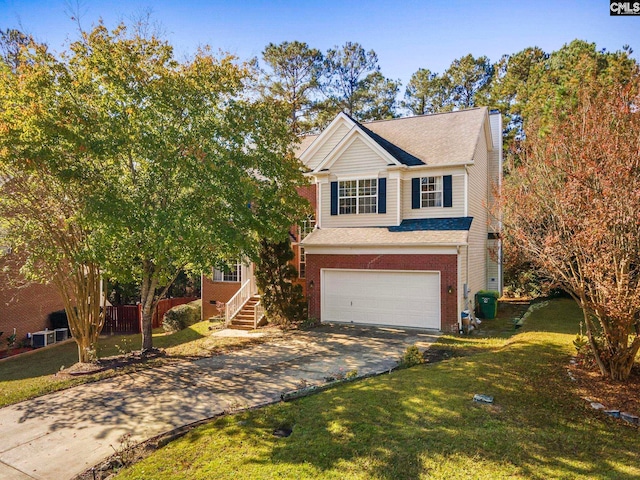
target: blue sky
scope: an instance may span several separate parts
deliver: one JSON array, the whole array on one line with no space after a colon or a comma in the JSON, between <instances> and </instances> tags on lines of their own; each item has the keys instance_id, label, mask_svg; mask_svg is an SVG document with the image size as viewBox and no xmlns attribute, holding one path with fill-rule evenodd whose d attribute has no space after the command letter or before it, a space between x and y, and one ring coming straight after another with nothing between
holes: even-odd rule
<instances>
[{"instance_id":1,"label":"blue sky","mask_svg":"<svg viewBox=\"0 0 640 480\"><path fill-rule=\"evenodd\" d=\"M535 45L552 52L577 37L594 43L613 52L628 43L635 51L633 57L640 59L640 17L610 17L608 0L470 1L404 0L280 1L160 0L96 1L80 0L81 24L87 30L102 16L109 27L151 8L153 18L163 25L167 37L179 54L193 53L198 45L204 44L233 53L244 59L258 55L269 42L300 40L323 51L347 41L356 41L377 52L383 73L406 84L411 74L421 67L440 73L455 59L471 52L475 56L486 55L494 62L504 55ZM76 4L77 0L0 0L0 28L21 28L57 50L63 48L65 40L76 36L76 26L69 18L69 4Z\"/></svg>"}]
</instances>

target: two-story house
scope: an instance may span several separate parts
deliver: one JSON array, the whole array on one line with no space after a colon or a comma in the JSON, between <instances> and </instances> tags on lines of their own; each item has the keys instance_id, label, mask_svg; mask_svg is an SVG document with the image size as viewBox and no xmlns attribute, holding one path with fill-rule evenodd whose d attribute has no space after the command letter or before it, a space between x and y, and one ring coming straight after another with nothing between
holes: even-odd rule
<instances>
[{"instance_id":1,"label":"two-story house","mask_svg":"<svg viewBox=\"0 0 640 480\"><path fill-rule=\"evenodd\" d=\"M456 112L411 117L360 124L344 114L339 114L321 134L304 138L299 148L299 158L306 167L311 186L305 193L316 207L315 228L307 236L301 229L296 258L305 281L310 316L325 322L339 322L459 331L462 312L473 308L473 296L479 289L501 290L502 277L500 257L499 222L489 214L494 194L500 185L502 165L501 116L483 107ZM215 282L203 281L203 298L206 304L207 283L215 287ZM214 277L223 280L225 273L217 272ZM236 280L240 280L242 267L238 267ZM235 283L236 289L244 282Z\"/></svg>"}]
</instances>

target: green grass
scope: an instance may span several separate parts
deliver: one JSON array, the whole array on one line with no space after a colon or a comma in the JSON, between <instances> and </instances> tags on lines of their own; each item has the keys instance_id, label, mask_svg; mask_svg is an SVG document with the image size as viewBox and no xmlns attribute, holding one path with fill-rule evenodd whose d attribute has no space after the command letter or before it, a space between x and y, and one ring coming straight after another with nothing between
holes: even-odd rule
<instances>
[{"instance_id":1,"label":"green grass","mask_svg":"<svg viewBox=\"0 0 640 480\"><path fill-rule=\"evenodd\" d=\"M76 343L70 342L46 348L24 355L19 355L0 362L0 407L80 384L98 380L127 372L133 369L148 368L162 363L213 355L232 348L240 348L262 340L258 339L226 337L211 337L209 328L212 324L208 321L204 321L167 336L161 329L154 330L153 341L155 347L165 349L167 357L144 364L116 371L112 370L93 375L71 378L55 375L64 367L68 367L78 362L78 353ZM137 335L118 335L101 337L98 346L98 354L100 358L116 355L140 348L141 336Z\"/></svg>"},{"instance_id":2,"label":"green grass","mask_svg":"<svg viewBox=\"0 0 640 480\"><path fill-rule=\"evenodd\" d=\"M449 348L456 348L468 354L432 365L424 365L337 387L303 399L222 418L196 429L118 475L117 479L218 479L233 478L412 479L416 478L467 479L525 478L544 479L640 478L640 437L638 429L620 424L593 411L575 393L565 370L572 348L571 342L578 328L580 313L571 300L559 299L530 314L520 332L510 338L466 337L444 336L441 341ZM495 396L494 405L480 405L471 401L475 392ZM284 426L294 428L289 438L273 437L273 430Z\"/></svg>"}]
</instances>

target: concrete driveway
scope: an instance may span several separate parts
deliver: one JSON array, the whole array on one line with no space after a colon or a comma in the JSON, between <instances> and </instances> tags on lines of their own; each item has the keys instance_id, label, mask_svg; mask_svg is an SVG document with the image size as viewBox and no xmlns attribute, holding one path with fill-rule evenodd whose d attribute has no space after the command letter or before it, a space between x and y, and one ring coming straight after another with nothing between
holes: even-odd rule
<instances>
[{"instance_id":1,"label":"concrete driveway","mask_svg":"<svg viewBox=\"0 0 640 480\"><path fill-rule=\"evenodd\" d=\"M423 349L437 338L438 333L410 330L326 325L309 332L295 332L284 338L220 356L165 366L98 382L79 386L0 409L0 480L44 479L69 479L96 464L113 453L122 435L128 433L138 442L187 424L214 416L226 410L256 406L277 401L282 393L297 389L303 379L310 385L324 383L324 378L341 370L345 372L356 369L362 375L387 371L393 367L407 346L417 343Z\"/></svg>"}]
</instances>

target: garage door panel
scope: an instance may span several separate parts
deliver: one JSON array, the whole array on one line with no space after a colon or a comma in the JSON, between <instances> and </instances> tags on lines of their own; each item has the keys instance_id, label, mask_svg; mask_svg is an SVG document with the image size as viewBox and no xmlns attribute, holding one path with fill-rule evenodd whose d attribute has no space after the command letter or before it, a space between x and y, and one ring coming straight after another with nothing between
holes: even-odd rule
<instances>
[{"instance_id":1,"label":"garage door panel","mask_svg":"<svg viewBox=\"0 0 640 480\"><path fill-rule=\"evenodd\" d=\"M438 272L424 272L420 271L404 272L387 271L324 269L322 283L322 320L327 321L390 325L424 328L440 328L440 278Z\"/></svg>"}]
</instances>

